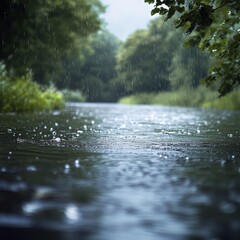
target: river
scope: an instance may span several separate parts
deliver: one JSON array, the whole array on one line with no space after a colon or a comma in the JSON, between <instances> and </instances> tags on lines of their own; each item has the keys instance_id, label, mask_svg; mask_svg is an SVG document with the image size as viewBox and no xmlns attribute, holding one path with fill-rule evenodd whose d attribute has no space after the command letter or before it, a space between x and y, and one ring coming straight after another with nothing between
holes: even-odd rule
<instances>
[{"instance_id":1,"label":"river","mask_svg":"<svg viewBox=\"0 0 240 240\"><path fill-rule=\"evenodd\" d=\"M140 240L214 240L240 240L240 112L152 106L129 106L113 104L69 104L65 110L48 113L20 114L0 114L0 239L16 239L33 240L37 239L66 240L84 239L91 240L131 240L136 238Z\"/></svg>"}]
</instances>

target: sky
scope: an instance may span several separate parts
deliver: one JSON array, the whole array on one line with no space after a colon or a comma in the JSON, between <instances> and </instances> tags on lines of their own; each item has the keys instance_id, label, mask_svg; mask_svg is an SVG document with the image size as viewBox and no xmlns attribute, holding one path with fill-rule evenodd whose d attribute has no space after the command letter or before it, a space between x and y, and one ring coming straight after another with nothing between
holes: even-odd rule
<instances>
[{"instance_id":1,"label":"sky","mask_svg":"<svg viewBox=\"0 0 240 240\"><path fill-rule=\"evenodd\" d=\"M112 33L122 40L126 40L127 37L137 29L142 29L146 28L149 21L153 18L150 13L153 6L146 3L142 0L102 0L103 4L108 6L104 15L104 18L107 24L107 29Z\"/></svg>"}]
</instances>

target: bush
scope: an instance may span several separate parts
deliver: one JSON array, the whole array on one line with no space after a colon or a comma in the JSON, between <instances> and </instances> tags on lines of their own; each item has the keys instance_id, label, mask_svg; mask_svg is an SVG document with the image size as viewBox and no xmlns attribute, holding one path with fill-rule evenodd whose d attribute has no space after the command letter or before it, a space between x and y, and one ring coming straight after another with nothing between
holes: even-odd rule
<instances>
[{"instance_id":1,"label":"bush","mask_svg":"<svg viewBox=\"0 0 240 240\"><path fill-rule=\"evenodd\" d=\"M143 93L130 96L120 99L119 103L126 104L141 104L162 105L173 106L194 107L215 108L219 109L240 110L240 89L236 90L224 97L218 99L217 93L210 90L204 87L200 87L196 89L181 89L177 91L171 92L163 92L156 94Z\"/></svg>"},{"instance_id":2,"label":"bush","mask_svg":"<svg viewBox=\"0 0 240 240\"><path fill-rule=\"evenodd\" d=\"M55 109L59 109L64 107L64 99L62 94L51 87L43 91L40 86L36 83L32 82L30 75L22 77L11 79L8 77L6 72L2 67L0 70L0 112L24 112L45 111L49 111Z\"/></svg>"},{"instance_id":3,"label":"bush","mask_svg":"<svg viewBox=\"0 0 240 240\"><path fill-rule=\"evenodd\" d=\"M84 97L81 91L76 91L65 89L66 90L62 90L62 94L63 94L66 101L69 102L85 102L86 100L85 95Z\"/></svg>"},{"instance_id":4,"label":"bush","mask_svg":"<svg viewBox=\"0 0 240 240\"><path fill-rule=\"evenodd\" d=\"M233 110L240 110L240 88L237 89L225 96L214 100L215 101L205 101L202 106L206 108L226 109Z\"/></svg>"},{"instance_id":5,"label":"bush","mask_svg":"<svg viewBox=\"0 0 240 240\"><path fill-rule=\"evenodd\" d=\"M199 88L198 90L188 89L181 89L177 91L171 92L161 92L157 94L153 94L143 93L127 97L120 99L119 103L128 104L148 104L161 105L176 106L195 107L199 107L204 101L206 97L210 98L209 97L205 88ZM212 97L212 92L211 95Z\"/></svg>"}]
</instances>

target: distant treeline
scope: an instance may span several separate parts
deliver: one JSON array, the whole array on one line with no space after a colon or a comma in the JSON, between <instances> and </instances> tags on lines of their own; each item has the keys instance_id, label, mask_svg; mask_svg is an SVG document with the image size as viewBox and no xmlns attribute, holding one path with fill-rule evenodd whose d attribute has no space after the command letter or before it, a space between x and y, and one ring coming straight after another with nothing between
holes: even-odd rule
<instances>
[{"instance_id":1,"label":"distant treeline","mask_svg":"<svg viewBox=\"0 0 240 240\"><path fill-rule=\"evenodd\" d=\"M162 17L152 20L146 29L137 31L131 34L126 41L122 42L106 30L101 16L104 12L104 7L99 0L58 0L54 1L46 0L27 1L15 0L2 0L0 4L0 35L2 40L0 44L0 90L1 94L0 111L24 111L23 102L29 112L34 109L41 110L55 108L63 105L63 95L57 92L54 87L61 91L68 100L72 101L76 100L92 102L117 102L123 97L142 94L157 94L187 90L198 89L202 79L207 76L210 63L214 61L208 54L201 51L196 47L188 48L184 47L185 37L182 31L176 29L170 20L165 22ZM34 100L34 95L25 93L31 89L38 93L39 98ZM50 105L44 99L46 95L50 100ZM217 87L213 85L210 87L216 91ZM39 107L34 108L34 103L38 103Z\"/></svg>"},{"instance_id":2,"label":"distant treeline","mask_svg":"<svg viewBox=\"0 0 240 240\"><path fill-rule=\"evenodd\" d=\"M94 102L113 102L118 101L121 97L139 93L154 93L168 91L174 91L183 88L197 88L202 80L207 74L210 59L208 55L203 53L197 48L186 48L183 46L184 42L184 36L180 31L176 31L171 23L165 23L161 17L152 21L146 30L140 30L133 33L125 42L121 42L114 36L106 31L100 31L92 37L91 46L92 51L85 55L84 61L72 56L65 61L65 74L55 83L58 88L79 89L85 96L87 101Z\"/></svg>"}]
</instances>

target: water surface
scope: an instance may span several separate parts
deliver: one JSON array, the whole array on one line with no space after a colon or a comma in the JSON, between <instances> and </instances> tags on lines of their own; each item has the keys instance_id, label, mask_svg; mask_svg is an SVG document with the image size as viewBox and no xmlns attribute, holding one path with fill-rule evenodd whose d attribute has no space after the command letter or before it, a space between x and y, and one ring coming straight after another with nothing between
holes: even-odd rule
<instances>
[{"instance_id":1,"label":"water surface","mask_svg":"<svg viewBox=\"0 0 240 240\"><path fill-rule=\"evenodd\" d=\"M65 110L50 113L20 114L0 114L0 239L65 239L114 240L139 238L137 240L182 239L240 239L240 113L236 112L198 109L145 106L128 106L112 104L70 104Z\"/></svg>"}]
</instances>

